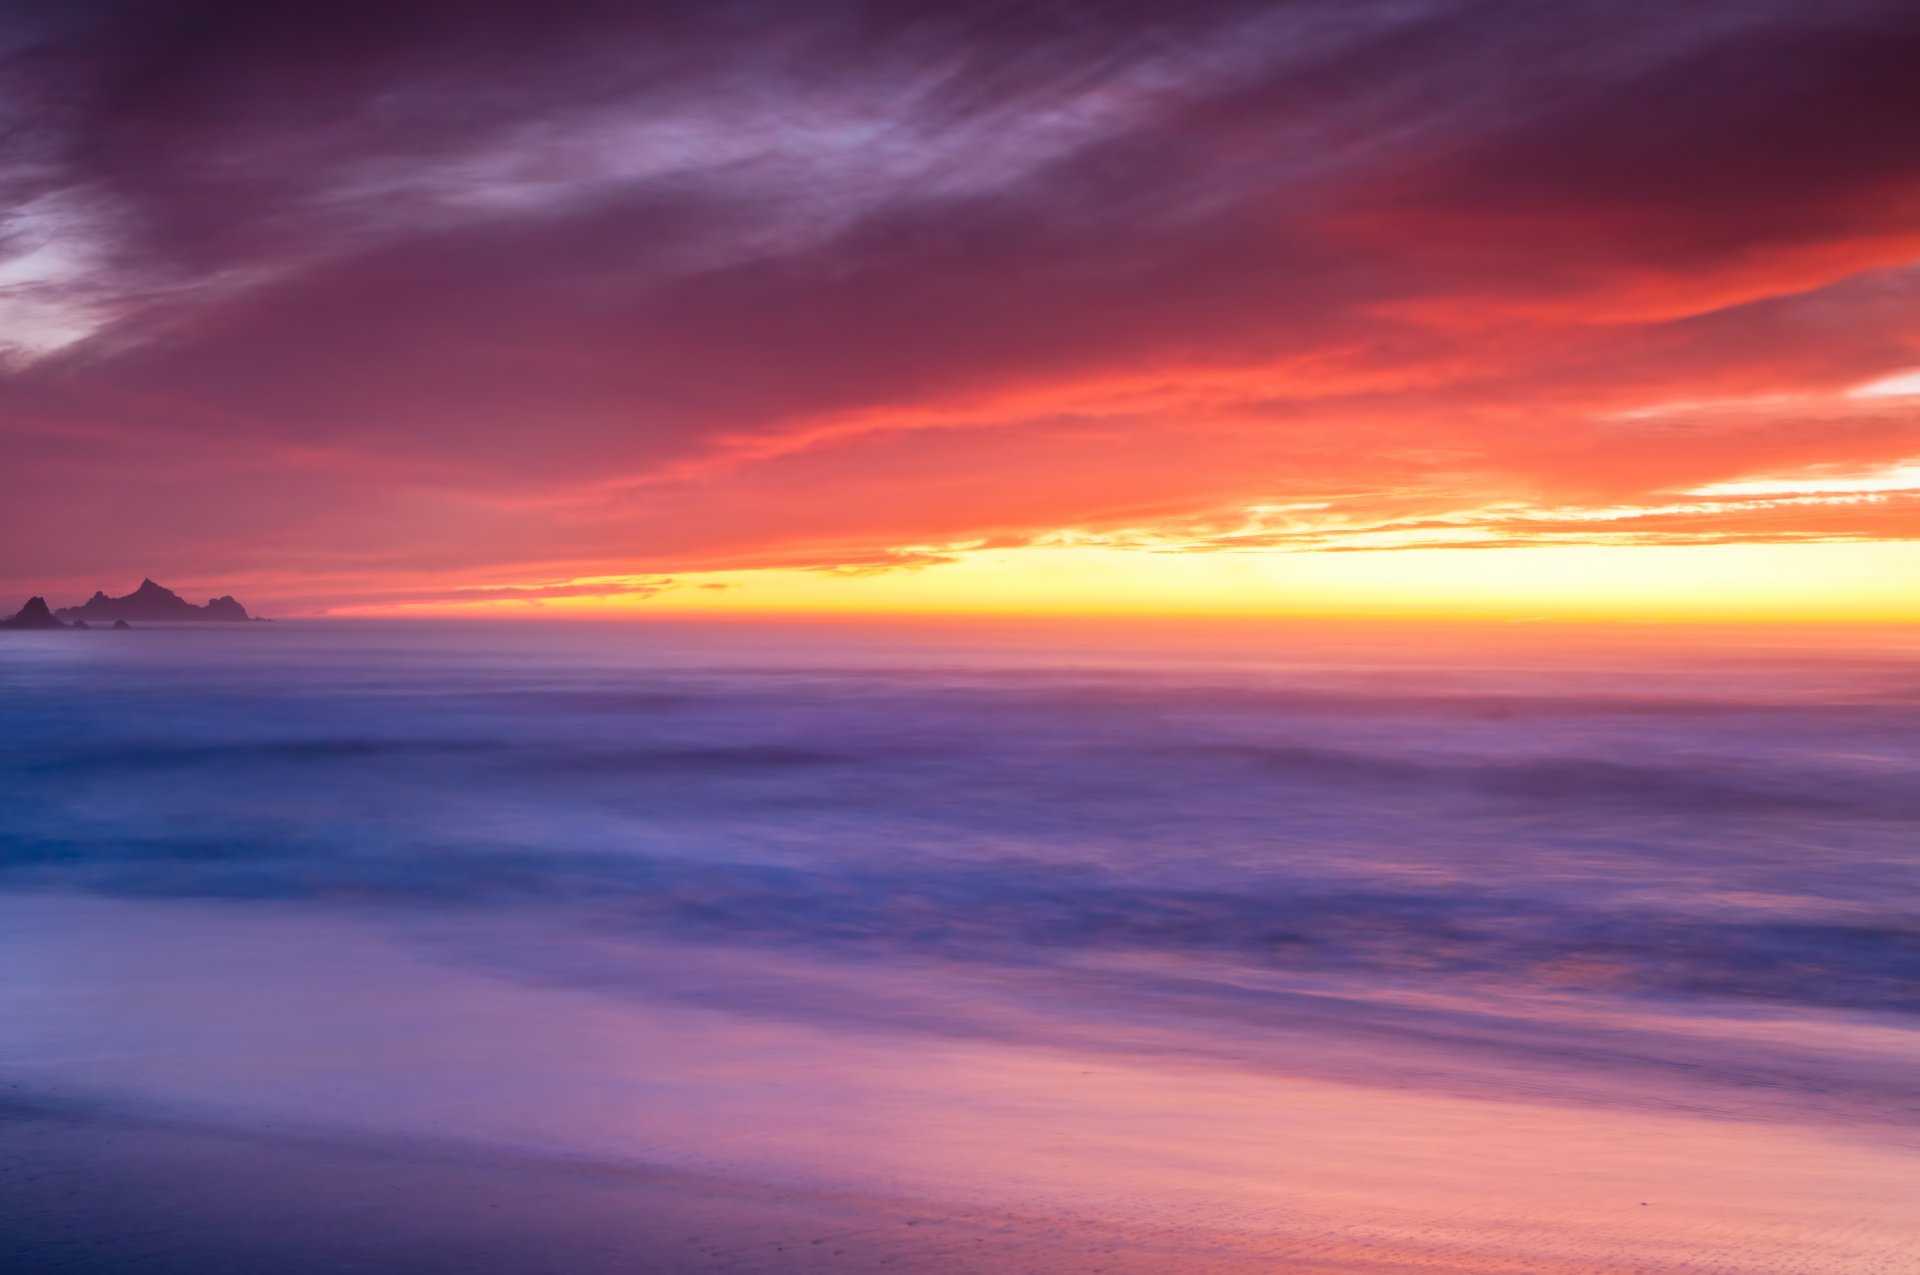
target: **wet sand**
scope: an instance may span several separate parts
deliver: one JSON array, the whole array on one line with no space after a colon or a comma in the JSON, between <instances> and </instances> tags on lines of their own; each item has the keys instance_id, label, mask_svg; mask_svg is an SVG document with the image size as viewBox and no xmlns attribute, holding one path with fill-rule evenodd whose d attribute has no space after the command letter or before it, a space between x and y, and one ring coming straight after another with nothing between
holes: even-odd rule
<instances>
[{"instance_id":1,"label":"wet sand","mask_svg":"<svg viewBox=\"0 0 1920 1275\"><path fill-rule=\"evenodd\" d=\"M1537 1275L1920 1275L1920 799L1917 649L1422 647L1276 641L1240 649L989 645L960 637L535 626L278 625L245 637L160 633L138 643L11 644L0 684L0 1272L50 1273L807 1271L1440 1272Z\"/></svg>"},{"instance_id":2,"label":"wet sand","mask_svg":"<svg viewBox=\"0 0 1920 1275\"><path fill-rule=\"evenodd\" d=\"M1368 1237L1382 1211L1358 1208L1343 1226L1324 1217L1292 1225L1283 1210L1225 1227L1218 1215L1191 1222L1155 1203L1148 1184L1135 1212L1090 1200L1104 1211L1082 1215L1038 1200L1032 1209L973 1209L952 1203L767 1186L671 1171L257 1130L197 1128L104 1119L95 1114L16 1108L1 1116L0 1188L7 1203L0 1269L55 1275L134 1270L159 1275L250 1275L254 1272L410 1271L524 1275L630 1271L1299 1272L1303 1275L1416 1272L1559 1275L1688 1272L1908 1272L1916 1269L1914 1233L1896 1224L1887 1198L1802 1201L1775 1215L1762 1200L1703 1226L1694 1200L1645 1202L1583 1210L1581 1242L1539 1235L1553 1223L1490 1199L1476 1216L1408 1218L1408 1236L1388 1243Z\"/></svg>"},{"instance_id":3,"label":"wet sand","mask_svg":"<svg viewBox=\"0 0 1920 1275\"><path fill-rule=\"evenodd\" d=\"M38 972L35 991L10 988L0 1188L7 1210L0 1269L41 1272L462 1271L923 1271L1702 1272L1859 1275L1920 1269L1920 1154L1857 1123L1704 1110L1683 1084L1612 1108L1568 1092L1494 1100L1424 1087L1342 1083L1238 1058L832 1030L497 981L440 958L459 937L444 926L408 935L294 908L263 915L210 905L37 897L4 901L9 965Z\"/></svg>"}]
</instances>

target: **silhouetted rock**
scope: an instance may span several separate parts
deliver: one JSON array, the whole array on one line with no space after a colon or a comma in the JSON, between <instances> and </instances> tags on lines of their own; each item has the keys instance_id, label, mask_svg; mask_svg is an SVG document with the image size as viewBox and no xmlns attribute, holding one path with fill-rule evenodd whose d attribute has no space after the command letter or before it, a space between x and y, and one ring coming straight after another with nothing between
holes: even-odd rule
<instances>
[{"instance_id":1,"label":"silhouetted rock","mask_svg":"<svg viewBox=\"0 0 1920 1275\"><path fill-rule=\"evenodd\" d=\"M50 612L44 598L36 596L29 599L19 612L5 620L0 620L0 628L13 629L58 629L67 627Z\"/></svg>"},{"instance_id":2,"label":"silhouetted rock","mask_svg":"<svg viewBox=\"0 0 1920 1275\"><path fill-rule=\"evenodd\" d=\"M204 607L194 605L147 578L133 593L115 599L98 590L84 605L62 609L58 614L62 619L168 621L245 621L250 618L242 605L230 596L214 598Z\"/></svg>"},{"instance_id":3,"label":"silhouetted rock","mask_svg":"<svg viewBox=\"0 0 1920 1275\"><path fill-rule=\"evenodd\" d=\"M91 627L85 620L74 620L69 627L76 629L90 629Z\"/></svg>"},{"instance_id":4,"label":"silhouetted rock","mask_svg":"<svg viewBox=\"0 0 1920 1275\"><path fill-rule=\"evenodd\" d=\"M111 626L113 630L127 630L131 629L131 625L124 619L116 619Z\"/></svg>"}]
</instances>

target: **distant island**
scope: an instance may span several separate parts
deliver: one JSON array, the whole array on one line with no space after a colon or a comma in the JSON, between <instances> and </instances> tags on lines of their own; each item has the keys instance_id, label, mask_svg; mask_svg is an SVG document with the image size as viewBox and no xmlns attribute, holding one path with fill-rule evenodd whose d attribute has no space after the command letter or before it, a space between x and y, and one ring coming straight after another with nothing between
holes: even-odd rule
<instances>
[{"instance_id":1,"label":"distant island","mask_svg":"<svg viewBox=\"0 0 1920 1275\"><path fill-rule=\"evenodd\" d=\"M109 621L124 620L132 622L215 621L247 621L251 618L243 606L232 596L215 597L203 606L197 606L150 579L145 579L133 593L119 597L110 597L98 590L84 605L59 609L55 614L63 621Z\"/></svg>"},{"instance_id":2,"label":"distant island","mask_svg":"<svg viewBox=\"0 0 1920 1275\"><path fill-rule=\"evenodd\" d=\"M51 613L44 598L36 596L29 599L19 612L10 617L0 621L0 629L55 629L68 627Z\"/></svg>"},{"instance_id":3,"label":"distant island","mask_svg":"<svg viewBox=\"0 0 1920 1275\"><path fill-rule=\"evenodd\" d=\"M227 595L211 599L203 606L196 606L148 578L133 593L113 598L98 590L84 605L51 610L43 597L31 597L18 613L0 620L0 630L89 629L95 623L108 624L115 629L129 629L132 622L234 621L243 622L264 618L251 616L237 599Z\"/></svg>"}]
</instances>

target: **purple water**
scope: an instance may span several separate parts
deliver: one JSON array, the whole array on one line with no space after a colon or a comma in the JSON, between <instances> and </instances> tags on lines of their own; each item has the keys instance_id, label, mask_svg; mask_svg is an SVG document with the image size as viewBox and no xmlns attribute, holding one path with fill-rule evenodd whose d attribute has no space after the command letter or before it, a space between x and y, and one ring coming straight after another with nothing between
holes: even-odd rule
<instances>
[{"instance_id":1,"label":"purple water","mask_svg":"<svg viewBox=\"0 0 1920 1275\"><path fill-rule=\"evenodd\" d=\"M11 636L0 648L0 956L6 960L0 1116L9 1126L196 1130L707 1175L718 1182L976 1210L1044 1207L1145 1236L1206 1234L1209 1251L1374 1269L1907 1270L1920 1141L1920 648L1896 638L1826 650L1774 644L1423 641L1301 630L1186 637L803 627L313 623ZM666 1268L798 1268L773 1248L720 1260L681 1250ZM45 1265L58 1211L31 1193L25 1255ZM1058 1227L1021 1241L1019 1262L1072 1270ZM879 1244L871 1259L962 1269L960 1257ZM92 1232L91 1268L133 1222L110 1214ZM175 1235L149 1260L220 1268ZM237 1270L260 1236L225 1239ZM16 1190L47 1152L11 1163ZM1140 1269L1201 1269L1185 1255Z\"/></svg>"}]
</instances>

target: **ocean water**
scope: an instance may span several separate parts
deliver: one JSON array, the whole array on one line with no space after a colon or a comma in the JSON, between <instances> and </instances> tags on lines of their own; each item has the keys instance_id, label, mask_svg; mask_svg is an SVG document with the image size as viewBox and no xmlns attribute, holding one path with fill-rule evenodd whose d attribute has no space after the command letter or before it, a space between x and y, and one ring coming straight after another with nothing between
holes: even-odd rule
<instances>
[{"instance_id":1,"label":"ocean water","mask_svg":"<svg viewBox=\"0 0 1920 1275\"><path fill-rule=\"evenodd\" d=\"M869 1238L821 1268L1080 1269L1088 1233L1157 1270L1286 1258L1294 1269L1920 1271L1920 642L1897 635L1849 644L1279 629L1215 632L741 626L293 622L5 636L0 645L0 1128L170 1128L539 1166L560 1162L850 1198L931 1217L998 1218L1000 1258ZM779 1236L707 1250L692 1236L661 1269L801 1269ZM47 1264L58 1214L24 1187L46 1150L0 1162L0 1187L35 1210L26 1255ZM176 1235L155 1250L187 1269L219 1266ZM90 1244L136 1226L95 1212Z\"/></svg>"}]
</instances>

